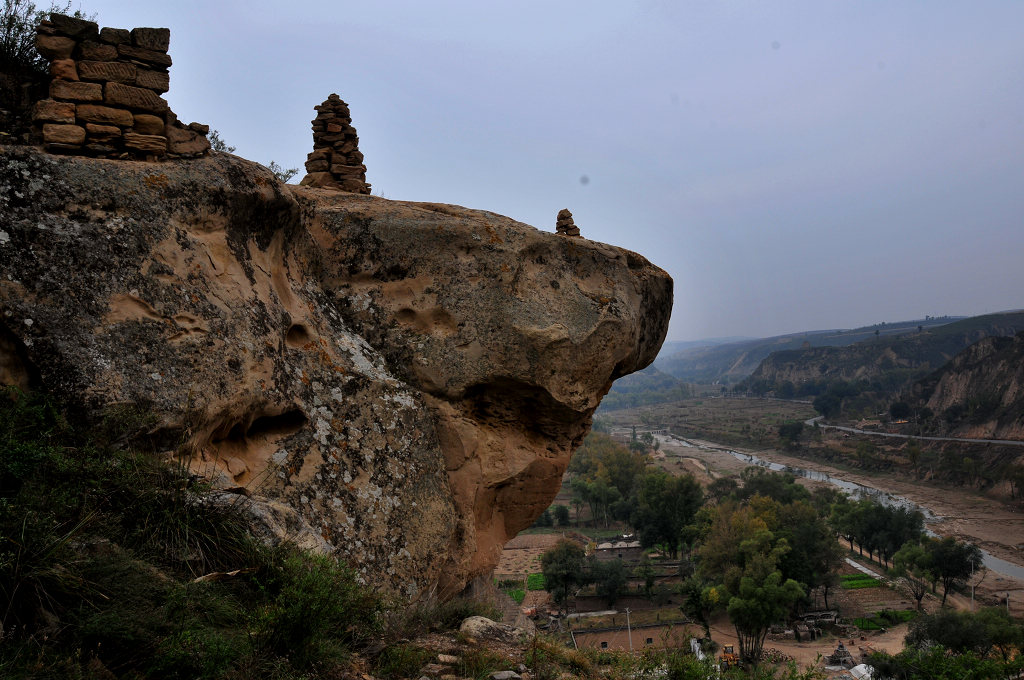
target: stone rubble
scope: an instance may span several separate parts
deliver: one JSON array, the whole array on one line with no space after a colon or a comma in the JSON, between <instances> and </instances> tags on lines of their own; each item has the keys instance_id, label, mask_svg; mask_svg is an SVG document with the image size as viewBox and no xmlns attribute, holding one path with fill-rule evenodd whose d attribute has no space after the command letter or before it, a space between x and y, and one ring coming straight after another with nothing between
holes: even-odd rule
<instances>
[{"instance_id":1,"label":"stone rubble","mask_svg":"<svg viewBox=\"0 0 1024 680\"><path fill-rule=\"evenodd\" d=\"M314 108L318 113L312 124L314 146L305 163L307 174L299 184L306 186L331 188L367 195L371 193L371 185L366 182L366 167L363 163L363 155L358 148L358 137L352 124L349 106L336 94L331 94L326 101Z\"/></svg>"},{"instance_id":2,"label":"stone rubble","mask_svg":"<svg viewBox=\"0 0 1024 680\"><path fill-rule=\"evenodd\" d=\"M558 212L556 222L556 232L561 235L568 236L581 236L580 230L575 224L571 212L567 209L563 209Z\"/></svg>"},{"instance_id":3,"label":"stone rubble","mask_svg":"<svg viewBox=\"0 0 1024 680\"><path fill-rule=\"evenodd\" d=\"M168 91L171 59L168 53L170 30L166 28L100 29L96 23L55 13L37 27L36 48L50 63L51 84L48 98L34 103L33 122L46 150L59 153L116 158L139 158L149 160L199 157L209 153L208 126L196 123L183 126L160 95Z\"/></svg>"}]
</instances>

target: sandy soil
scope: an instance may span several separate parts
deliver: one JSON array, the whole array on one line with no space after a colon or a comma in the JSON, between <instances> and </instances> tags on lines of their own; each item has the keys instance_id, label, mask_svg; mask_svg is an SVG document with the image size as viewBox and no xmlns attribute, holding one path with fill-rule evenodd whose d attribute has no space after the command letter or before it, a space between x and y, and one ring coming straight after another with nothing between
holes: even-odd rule
<instances>
[{"instance_id":1,"label":"sandy soil","mask_svg":"<svg viewBox=\"0 0 1024 680\"><path fill-rule=\"evenodd\" d=\"M873 487L889 493L905 497L918 505L929 509L942 520L927 525L931 530L943 536L952 536L975 543L997 557L1024 568L1024 553L1018 546L1024 545L1024 515L997 501L960 489L941 488L883 475L865 475L838 469L825 464L791 456L772 450L748 450L729 446L734 450L753 454L764 460L827 473L835 477ZM685 446L671 438L660 438L662 450L670 456L665 465L669 470L693 472L700 482L723 475L738 474L746 465L717 444L696 440L688 440L701 446ZM989 570L976 590L976 598L984 604L998 604L1009 593L1011 614L1024 617L1024 580ZM970 598L956 598L959 606L970 607ZM812 487L821 483L801 478L800 482Z\"/></svg>"}]
</instances>

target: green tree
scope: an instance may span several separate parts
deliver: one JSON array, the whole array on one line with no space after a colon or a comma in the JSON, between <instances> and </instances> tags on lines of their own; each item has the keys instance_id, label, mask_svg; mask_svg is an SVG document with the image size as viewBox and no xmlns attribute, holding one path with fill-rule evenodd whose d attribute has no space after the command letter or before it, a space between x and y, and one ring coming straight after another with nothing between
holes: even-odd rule
<instances>
[{"instance_id":1,"label":"green tree","mask_svg":"<svg viewBox=\"0 0 1024 680\"><path fill-rule=\"evenodd\" d=\"M908 403L901 401L895 401L890 404L889 410L890 416L892 420L904 420L910 417L912 410Z\"/></svg>"},{"instance_id":2,"label":"green tree","mask_svg":"<svg viewBox=\"0 0 1024 680\"><path fill-rule=\"evenodd\" d=\"M958 542L954 537L947 537L929 544L934 566L934 574L943 587L942 605L945 605L949 590L963 585L972 574L983 567L981 550L972 544Z\"/></svg>"},{"instance_id":3,"label":"green tree","mask_svg":"<svg viewBox=\"0 0 1024 680\"><path fill-rule=\"evenodd\" d=\"M637 530L641 544L646 547L662 544L673 557L677 556L685 527L691 523L703 503L703 493L700 486L691 475L674 477L661 470L651 468L637 480L637 503L630 522Z\"/></svg>"},{"instance_id":4,"label":"green tree","mask_svg":"<svg viewBox=\"0 0 1024 680\"><path fill-rule=\"evenodd\" d=\"M656 571L649 557L645 553L634 572L635 576L643 581L644 593L647 598L651 598L656 576Z\"/></svg>"},{"instance_id":5,"label":"green tree","mask_svg":"<svg viewBox=\"0 0 1024 680\"><path fill-rule=\"evenodd\" d=\"M272 160L269 164L268 167L278 180L283 183L287 183L291 179L299 172L298 168L290 168L286 169L281 166Z\"/></svg>"},{"instance_id":6,"label":"green tree","mask_svg":"<svg viewBox=\"0 0 1024 680\"><path fill-rule=\"evenodd\" d=\"M729 599L727 612L738 636L741 657L746 663L755 664L759 662L765 637L770 626L777 621L783 620L793 605L804 596L804 591L794 579L783 580L780 570L768 571L769 560L753 565L741 579L738 592Z\"/></svg>"},{"instance_id":7,"label":"green tree","mask_svg":"<svg viewBox=\"0 0 1024 680\"><path fill-rule=\"evenodd\" d=\"M710 619L713 614L724 606L726 593L720 585L716 585L695 576L684 581L679 587L679 592L683 599L681 608L688 617L701 624L704 631L704 637L711 639Z\"/></svg>"},{"instance_id":8,"label":"green tree","mask_svg":"<svg viewBox=\"0 0 1024 680\"><path fill-rule=\"evenodd\" d=\"M779 437L785 446L790 447L798 443L801 434L804 428L804 422L791 422L782 424L778 428Z\"/></svg>"},{"instance_id":9,"label":"green tree","mask_svg":"<svg viewBox=\"0 0 1024 680\"><path fill-rule=\"evenodd\" d=\"M551 595L556 604L564 610L570 596L574 594L576 590L586 582L586 557L584 549L576 543L566 539L562 539L550 550L544 553L541 557L542 572L545 580L545 588Z\"/></svg>"},{"instance_id":10,"label":"green tree","mask_svg":"<svg viewBox=\"0 0 1024 680\"><path fill-rule=\"evenodd\" d=\"M588 580L595 585L596 594L604 599L608 606L612 607L615 603L626 591L627 575L625 566L621 559L602 561L591 555L589 561Z\"/></svg>"},{"instance_id":11,"label":"green tree","mask_svg":"<svg viewBox=\"0 0 1024 680\"><path fill-rule=\"evenodd\" d=\"M218 152L233 153L236 151L236 147L228 145L221 136L218 130L214 129L211 129L208 134L207 138L211 145L211 149Z\"/></svg>"},{"instance_id":12,"label":"green tree","mask_svg":"<svg viewBox=\"0 0 1024 680\"><path fill-rule=\"evenodd\" d=\"M568 506L557 504L553 506L553 512L555 521L558 527L567 527L570 523L570 514Z\"/></svg>"},{"instance_id":13,"label":"green tree","mask_svg":"<svg viewBox=\"0 0 1024 680\"><path fill-rule=\"evenodd\" d=\"M893 561L893 568L889 571L895 577L904 579L907 589L917 603L917 609L921 610L923 599L934 579L933 562L932 553L919 543L915 542L905 544L895 555Z\"/></svg>"}]
</instances>

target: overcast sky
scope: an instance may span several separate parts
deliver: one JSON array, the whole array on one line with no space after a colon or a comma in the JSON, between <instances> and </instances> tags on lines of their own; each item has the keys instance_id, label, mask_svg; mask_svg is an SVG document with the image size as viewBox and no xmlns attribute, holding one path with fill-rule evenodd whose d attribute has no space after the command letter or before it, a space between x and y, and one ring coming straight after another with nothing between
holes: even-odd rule
<instances>
[{"instance_id":1,"label":"overcast sky","mask_svg":"<svg viewBox=\"0 0 1024 680\"><path fill-rule=\"evenodd\" d=\"M171 27L171 106L181 120L209 123L245 158L301 168L310 147L313 107L335 91L350 105L374 193L393 199L442 202L487 209L553 232L557 210L569 207L584 236L638 251L673 275L676 293L670 340L848 327L934 315L970 315L1024 306L1024 1L703 1L625 2L490 1L232 2L82 0L103 27Z\"/></svg>"}]
</instances>

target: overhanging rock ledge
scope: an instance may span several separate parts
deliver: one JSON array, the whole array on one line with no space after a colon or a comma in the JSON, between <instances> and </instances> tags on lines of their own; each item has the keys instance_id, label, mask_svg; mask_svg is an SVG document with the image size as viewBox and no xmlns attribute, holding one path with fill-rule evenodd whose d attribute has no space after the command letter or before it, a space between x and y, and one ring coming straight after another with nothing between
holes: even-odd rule
<instances>
[{"instance_id":1,"label":"overhanging rock ledge","mask_svg":"<svg viewBox=\"0 0 1024 680\"><path fill-rule=\"evenodd\" d=\"M46 386L95 419L113 409L133 408L149 415L145 437L158 451L182 450L225 491L244 492L255 526L269 538L335 552L350 561L367 581L410 597L450 597L493 568L504 543L536 518L551 501L572 452L589 428L592 414L614 379L650 364L664 339L671 308L671 277L633 252L583 239L567 239L488 212L448 205L403 202L339 191L284 185L260 165L224 153L186 161L154 163L52 156L30 148L0 148L0 380L25 387Z\"/></svg>"}]
</instances>

